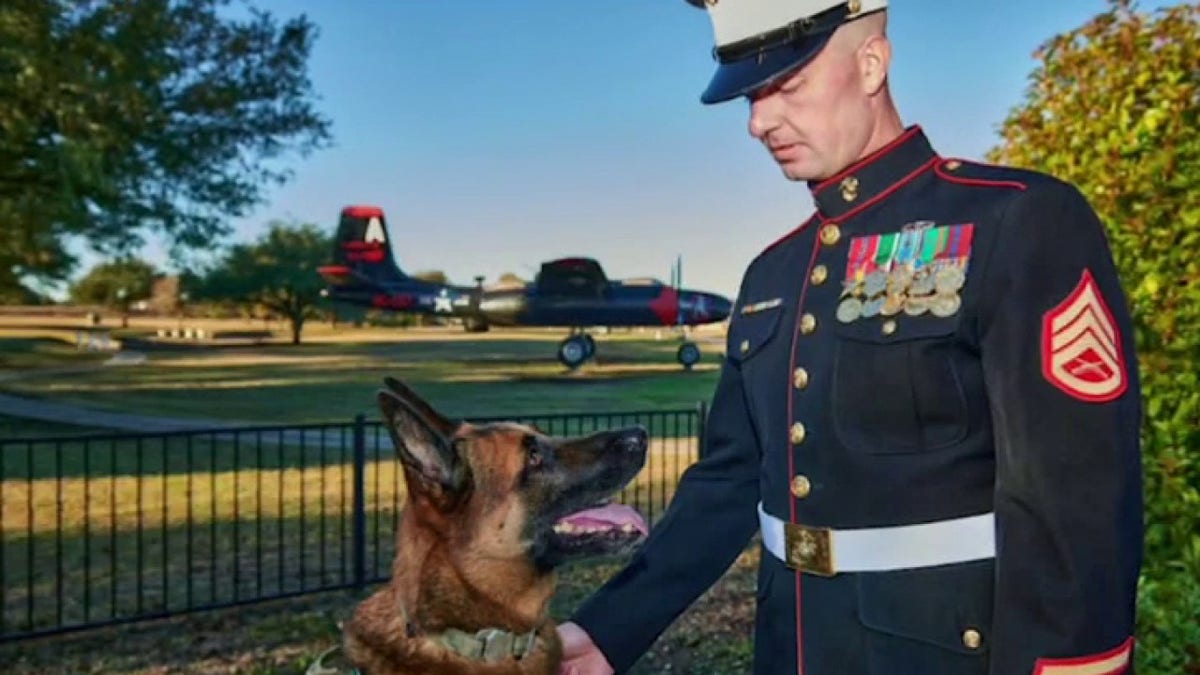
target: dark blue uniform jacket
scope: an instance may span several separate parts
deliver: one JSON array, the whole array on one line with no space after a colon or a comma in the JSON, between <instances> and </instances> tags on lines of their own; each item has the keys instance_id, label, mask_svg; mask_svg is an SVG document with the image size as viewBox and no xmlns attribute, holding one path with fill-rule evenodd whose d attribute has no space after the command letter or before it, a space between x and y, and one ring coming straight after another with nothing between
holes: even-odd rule
<instances>
[{"instance_id":1,"label":"dark blue uniform jacket","mask_svg":"<svg viewBox=\"0 0 1200 675\"><path fill-rule=\"evenodd\" d=\"M759 529L758 508L786 523L838 530L916 525L993 514L994 554L974 560L856 572L824 568L816 573L763 550L758 580L754 672L759 675L926 675L930 674L1059 675L1132 672L1135 593L1143 548L1139 433L1141 406L1130 318L1101 223L1077 189L1044 174L941 158L916 126L894 142L827 181L811 185L818 212L751 261L729 325L726 353L708 419L703 458L686 472L669 508L639 553L574 615L619 672L627 671L676 617L721 576ZM885 545L871 553L885 562L893 552Z\"/></svg>"}]
</instances>

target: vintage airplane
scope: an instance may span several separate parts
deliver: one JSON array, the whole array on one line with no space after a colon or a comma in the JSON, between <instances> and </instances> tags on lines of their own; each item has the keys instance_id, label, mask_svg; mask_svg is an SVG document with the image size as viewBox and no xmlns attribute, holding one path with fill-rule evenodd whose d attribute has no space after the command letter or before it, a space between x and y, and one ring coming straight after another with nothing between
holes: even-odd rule
<instances>
[{"instance_id":1,"label":"vintage airplane","mask_svg":"<svg viewBox=\"0 0 1200 675\"><path fill-rule=\"evenodd\" d=\"M484 331L490 326L568 327L571 333L558 345L558 359L569 368L576 368L595 355L595 342L585 329L597 326L641 326L684 327L723 321L730 314L731 302L721 295L682 289L653 279L609 280L600 265L592 258L572 257L544 262L532 283L506 287L461 286L431 282L407 276L396 263L382 209L372 206L348 206L342 210L334 247L334 262L318 270L328 285L323 293L334 301L386 310L460 318L468 331ZM689 370L700 359L700 349L694 342L684 340L677 350L677 361Z\"/></svg>"}]
</instances>

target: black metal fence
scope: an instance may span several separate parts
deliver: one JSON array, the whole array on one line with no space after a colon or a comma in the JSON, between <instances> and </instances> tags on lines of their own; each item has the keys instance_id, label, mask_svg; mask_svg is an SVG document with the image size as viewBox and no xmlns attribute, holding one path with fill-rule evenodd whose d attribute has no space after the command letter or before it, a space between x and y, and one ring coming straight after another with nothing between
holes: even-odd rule
<instances>
[{"instance_id":1,"label":"black metal fence","mask_svg":"<svg viewBox=\"0 0 1200 675\"><path fill-rule=\"evenodd\" d=\"M380 423L359 417L350 423L0 440L0 642L259 602L323 591L357 588L388 579L394 550L393 533L406 488L388 435ZM651 449L643 473L621 494L621 501L639 508L652 523L671 499L679 474L698 458L705 414L703 405L691 410L535 415L513 418L558 436L641 423L651 432Z\"/></svg>"}]
</instances>

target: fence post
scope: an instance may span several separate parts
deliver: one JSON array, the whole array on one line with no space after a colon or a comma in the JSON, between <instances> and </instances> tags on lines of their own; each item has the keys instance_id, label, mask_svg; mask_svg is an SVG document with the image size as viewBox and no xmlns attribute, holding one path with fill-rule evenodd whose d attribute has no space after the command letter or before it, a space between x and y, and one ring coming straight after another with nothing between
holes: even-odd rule
<instances>
[{"instance_id":1,"label":"fence post","mask_svg":"<svg viewBox=\"0 0 1200 675\"><path fill-rule=\"evenodd\" d=\"M366 525L365 502L365 416L359 413L354 420L353 461L353 542L354 585L357 591L365 588L366 578Z\"/></svg>"},{"instance_id":2,"label":"fence post","mask_svg":"<svg viewBox=\"0 0 1200 675\"><path fill-rule=\"evenodd\" d=\"M706 437L707 401L701 400L698 404L698 451L697 453L698 459L703 459L705 455L706 447L705 443Z\"/></svg>"}]
</instances>

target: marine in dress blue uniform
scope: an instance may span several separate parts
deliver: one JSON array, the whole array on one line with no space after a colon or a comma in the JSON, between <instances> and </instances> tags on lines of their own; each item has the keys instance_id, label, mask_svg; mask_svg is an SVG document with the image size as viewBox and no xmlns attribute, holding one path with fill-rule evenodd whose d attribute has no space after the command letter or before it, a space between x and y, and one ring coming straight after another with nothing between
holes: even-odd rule
<instances>
[{"instance_id":1,"label":"marine in dress blue uniform","mask_svg":"<svg viewBox=\"0 0 1200 675\"><path fill-rule=\"evenodd\" d=\"M930 674L1089 675L1132 672L1136 585L1142 556L1140 396L1130 319L1101 222L1078 190L1048 175L941 157L919 126L911 126L895 141L827 180L808 184L817 208L811 217L751 261L733 313L701 460L686 472L668 510L636 557L573 615L618 672L626 672L673 620L718 578L761 530L754 656L756 675L926 675ZM886 2L719 0L706 3L716 29L720 65L702 99L710 104L744 94L812 57L836 27ZM769 5L770 29L746 37L754 18L738 15Z\"/></svg>"}]
</instances>

